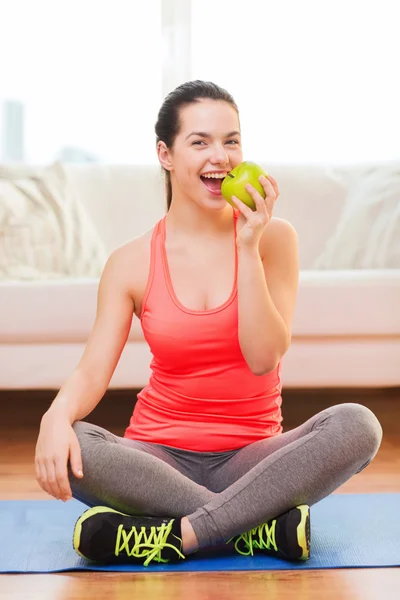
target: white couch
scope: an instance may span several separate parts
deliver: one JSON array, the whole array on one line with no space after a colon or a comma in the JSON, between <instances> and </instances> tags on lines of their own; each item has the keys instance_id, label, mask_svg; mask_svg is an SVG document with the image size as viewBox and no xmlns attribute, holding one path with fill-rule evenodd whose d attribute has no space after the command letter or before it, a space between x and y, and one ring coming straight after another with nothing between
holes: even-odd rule
<instances>
[{"instance_id":1,"label":"white couch","mask_svg":"<svg viewBox=\"0 0 400 600\"><path fill-rule=\"evenodd\" d=\"M321 387L388 387L400 385L400 269L367 269L321 270L310 268L334 230L342 211L350 182L363 173L364 164L348 166L267 164L261 162L280 184L281 195L275 207L275 215L289 220L299 233L300 283L293 325L291 347L283 359L282 379L284 387L308 388ZM98 279L65 279L35 282L0 281L0 389L59 389L78 361L94 321ZM164 183L159 165L138 166L66 165L67 173L93 220L109 252L126 241L151 228L165 213ZM147 384L150 373L151 354L143 336L139 320L134 316L129 339L110 384L110 388L141 388Z\"/></svg>"}]
</instances>

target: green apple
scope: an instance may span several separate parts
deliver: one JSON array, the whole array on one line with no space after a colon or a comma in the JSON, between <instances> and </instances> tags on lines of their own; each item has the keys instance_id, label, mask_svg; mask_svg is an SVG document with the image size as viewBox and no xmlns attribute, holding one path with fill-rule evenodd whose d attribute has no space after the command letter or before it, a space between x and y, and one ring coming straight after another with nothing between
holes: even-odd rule
<instances>
[{"instance_id":1,"label":"green apple","mask_svg":"<svg viewBox=\"0 0 400 600\"><path fill-rule=\"evenodd\" d=\"M247 183L250 183L260 194L264 199L266 195L263 187L258 179L261 174L267 177L267 174L261 166L251 161L245 161L236 166L233 170L229 172L222 182L221 187L221 193L227 202L236 208L238 207L230 200L233 194L254 211L256 210L256 206L252 197L245 187Z\"/></svg>"}]
</instances>

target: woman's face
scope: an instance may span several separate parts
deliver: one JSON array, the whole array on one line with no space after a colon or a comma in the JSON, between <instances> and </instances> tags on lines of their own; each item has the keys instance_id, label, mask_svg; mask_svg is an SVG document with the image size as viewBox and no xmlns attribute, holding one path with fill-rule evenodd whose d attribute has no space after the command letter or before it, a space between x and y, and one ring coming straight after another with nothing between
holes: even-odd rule
<instances>
[{"instance_id":1,"label":"woman's face","mask_svg":"<svg viewBox=\"0 0 400 600\"><path fill-rule=\"evenodd\" d=\"M184 199L188 198L203 206L216 209L226 208L227 204L220 191L220 183L223 179L206 179L207 185L212 188L215 192L209 190L201 177L202 174L220 170L224 176L243 160L239 119L236 111L228 102L202 99L185 107L180 110L181 127L172 150L168 152L169 162L167 167L170 171L173 194L173 199L180 197Z\"/></svg>"}]
</instances>

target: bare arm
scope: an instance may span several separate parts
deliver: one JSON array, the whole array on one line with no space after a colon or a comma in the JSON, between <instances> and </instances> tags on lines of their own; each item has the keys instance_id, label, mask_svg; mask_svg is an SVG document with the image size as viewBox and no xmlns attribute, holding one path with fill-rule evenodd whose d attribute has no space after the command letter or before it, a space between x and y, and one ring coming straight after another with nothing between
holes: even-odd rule
<instances>
[{"instance_id":1,"label":"bare arm","mask_svg":"<svg viewBox=\"0 0 400 600\"><path fill-rule=\"evenodd\" d=\"M77 366L62 387L44 417L58 415L68 418L71 424L76 421L82 419L90 413L100 401L106 391L128 337L131 325L134 309L134 303L131 292L126 280L126 275L132 268L132 263L127 270L127 251L125 246L115 251L109 258L104 268L99 285L97 301L97 311L94 325L83 354Z\"/></svg>"},{"instance_id":2,"label":"bare arm","mask_svg":"<svg viewBox=\"0 0 400 600\"><path fill-rule=\"evenodd\" d=\"M247 363L254 374L263 375L274 370L289 347L291 339L291 325L295 307L299 277L297 232L289 222L279 219L274 224L274 231L270 230L267 244L262 260L258 250L240 249L239 256L238 289L239 299L239 339L242 352Z\"/></svg>"}]
</instances>

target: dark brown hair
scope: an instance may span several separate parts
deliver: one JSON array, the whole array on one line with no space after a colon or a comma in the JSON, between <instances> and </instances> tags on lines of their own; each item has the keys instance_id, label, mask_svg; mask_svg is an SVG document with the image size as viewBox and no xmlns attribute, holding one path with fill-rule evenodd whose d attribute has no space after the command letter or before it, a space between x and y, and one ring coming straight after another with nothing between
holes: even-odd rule
<instances>
[{"instance_id":1,"label":"dark brown hair","mask_svg":"<svg viewBox=\"0 0 400 600\"><path fill-rule=\"evenodd\" d=\"M167 95L159 111L157 121L155 126L156 140L156 147L159 141L163 141L166 145L168 149L172 149L176 138L179 133L181 125L180 116L180 109L203 98L215 100L219 100L227 102L233 106L239 115L239 110L232 96L225 90L212 82L199 80L193 80L180 85ZM169 210L172 199L172 189L170 172L161 166L161 168L165 175L167 206L167 211Z\"/></svg>"}]
</instances>

